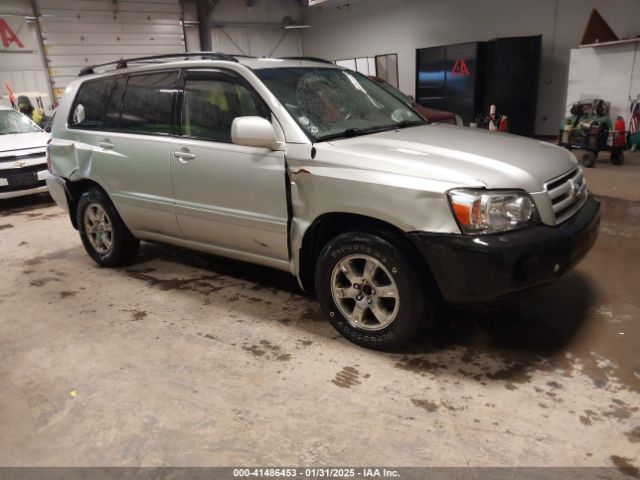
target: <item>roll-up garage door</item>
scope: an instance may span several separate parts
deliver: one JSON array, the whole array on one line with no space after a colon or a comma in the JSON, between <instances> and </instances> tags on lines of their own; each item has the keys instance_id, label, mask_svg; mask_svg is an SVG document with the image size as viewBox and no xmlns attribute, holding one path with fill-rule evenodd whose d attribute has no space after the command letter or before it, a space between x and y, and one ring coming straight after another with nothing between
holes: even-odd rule
<instances>
[{"instance_id":1,"label":"roll-up garage door","mask_svg":"<svg viewBox=\"0 0 640 480\"><path fill-rule=\"evenodd\" d=\"M185 51L184 31L182 24L182 9L180 0L37 0L38 16L42 31L46 60L48 65L54 96L59 99L68 83L77 76L81 68L118 59L169 53L180 53Z\"/></svg>"}]
</instances>

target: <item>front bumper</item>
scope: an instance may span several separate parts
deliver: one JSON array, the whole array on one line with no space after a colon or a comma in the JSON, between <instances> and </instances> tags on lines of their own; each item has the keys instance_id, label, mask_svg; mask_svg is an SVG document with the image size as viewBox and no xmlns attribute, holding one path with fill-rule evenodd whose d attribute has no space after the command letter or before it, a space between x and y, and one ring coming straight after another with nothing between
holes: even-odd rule
<instances>
[{"instance_id":1,"label":"front bumper","mask_svg":"<svg viewBox=\"0 0 640 480\"><path fill-rule=\"evenodd\" d=\"M422 232L411 232L409 237L423 255L433 274L443 296L446 301L459 304L484 303L504 300L554 281L584 257L594 244L597 237L600 218L600 202L590 195L582 208L568 220L555 227L542 225L501 234L476 236L448 234L434 234Z\"/></svg>"},{"instance_id":2,"label":"front bumper","mask_svg":"<svg viewBox=\"0 0 640 480\"><path fill-rule=\"evenodd\" d=\"M15 190L4 192L0 192L0 200L19 197L37 194L41 193L45 193L49 190L46 185L45 186L41 186L33 188L21 190Z\"/></svg>"},{"instance_id":3,"label":"front bumper","mask_svg":"<svg viewBox=\"0 0 640 480\"><path fill-rule=\"evenodd\" d=\"M34 165L24 168L0 169L0 200L47 192L47 188L45 181L48 172L46 168L46 164L42 165ZM27 185L19 187L13 187L9 184L9 180L8 176L25 173L34 175L34 181Z\"/></svg>"}]
</instances>

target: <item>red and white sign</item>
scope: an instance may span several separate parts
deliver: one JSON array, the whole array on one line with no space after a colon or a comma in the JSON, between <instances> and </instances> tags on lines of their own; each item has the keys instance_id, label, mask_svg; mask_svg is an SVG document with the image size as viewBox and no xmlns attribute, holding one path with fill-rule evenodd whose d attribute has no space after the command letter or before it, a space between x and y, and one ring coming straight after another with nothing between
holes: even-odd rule
<instances>
[{"instance_id":1,"label":"red and white sign","mask_svg":"<svg viewBox=\"0 0 640 480\"><path fill-rule=\"evenodd\" d=\"M451 75L454 76L470 76L470 72L467 65L465 60L456 60L451 71Z\"/></svg>"},{"instance_id":2,"label":"red and white sign","mask_svg":"<svg viewBox=\"0 0 640 480\"><path fill-rule=\"evenodd\" d=\"M29 29L24 18L22 17L0 17L0 51L14 50L17 51L28 50L27 39L31 37Z\"/></svg>"}]
</instances>

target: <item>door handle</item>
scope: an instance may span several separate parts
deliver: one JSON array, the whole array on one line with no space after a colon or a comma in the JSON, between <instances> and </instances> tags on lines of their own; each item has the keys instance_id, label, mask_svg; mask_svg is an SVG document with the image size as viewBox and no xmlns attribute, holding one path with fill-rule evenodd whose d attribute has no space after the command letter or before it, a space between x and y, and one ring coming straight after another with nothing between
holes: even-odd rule
<instances>
[{"instance_id":1,"label":"door handle","mask_svg":"<svg viewBox=\"0 0 640 480\"><path fill-rule=\"evenodd\" d=\"M177 151L173 152L173 156L183 161L195 159L196 155L192 153L187 150L187 151L181 150L183 151Z\"/></svg>"},{"instance_id":2,"label":"door handle","mask_svg":"<svg viewBox=\"0 0 640 480\"><path fill-rule=\"evenodd\" d=\"M100 141L97 142L100 147L104 149L109 150L114 148L114 146L110 141L110 140L105 138L104 140Z\"/></svg>"}]
</instances>

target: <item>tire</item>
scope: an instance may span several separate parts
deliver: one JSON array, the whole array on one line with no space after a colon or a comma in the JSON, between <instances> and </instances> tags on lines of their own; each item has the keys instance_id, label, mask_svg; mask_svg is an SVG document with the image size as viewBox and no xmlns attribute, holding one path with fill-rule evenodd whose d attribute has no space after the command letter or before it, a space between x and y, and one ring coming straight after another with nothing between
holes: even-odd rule
<instances>
[{"instance_id":1,"label":"tire","mask_svg":"<svg viewBox=\"0 0 640 480\"><path fill-rule=\"evenodd\" d=\"M582 155L581 159L581 163L586 167L588 168L592 168L595 164L597 156L597 153L596 153L592 151L585 151Z\"/></svg>"},{"instance_id":2,"label":"tire","mask_svg":"<svg viewBox=\"0 0 640 480\"><path fill-rule=\"evenodd\" d=\"M433 314L435 297L425 289L418 274L402 251L401 244L395 237L382 233L348 232L333 238L323 249L316 262L315 278L316 292L322 309L335 329L348 340L360 346L376 349L388 349L402 345L412 338ZM365 273L365 267L370 265L372 274ZM385 285L387 288L385 298L381 297Z\"/></svg>"},{"instance_id":3,"label":"tire","mask_svg":"<svg viewBox=\"0 0 640 480\"><path fill-rule=\"evenodd\" d=\"M613 165L622 165L624 162L624 154L623 150L619 149L613 149L611 152L610 160Z\"/></svg>"},{"instance_id":4,"label":"tire","mask_svg":"<svg viewBox=\"0 0 640 480\"><path fill-rule=\"evenodd\" d=\"M97 188L91 188L82 194L79 200L76 214L78 230L85 249L91 258L99 265L105 267L114 267L128 263L136 256L139 245L139 240L135 238L124 224L107 195L101 190Z\"/></svg>"}]
</instances>

